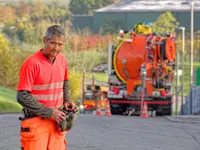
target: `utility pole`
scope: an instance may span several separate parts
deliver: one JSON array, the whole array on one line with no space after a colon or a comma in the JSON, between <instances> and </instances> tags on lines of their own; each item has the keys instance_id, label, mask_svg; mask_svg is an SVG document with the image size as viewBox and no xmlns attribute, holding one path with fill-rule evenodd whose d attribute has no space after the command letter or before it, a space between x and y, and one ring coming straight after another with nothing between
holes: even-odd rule
<instances>
[{"instance_id":1,"label":"utility pole","mask_svg":"<svg viewBox=\"0 0 200 150\"><path fill-rule=\"evenodd\" d=\"M179 97L178 99L179 92L178 88L179 84L178 86L179 82L179 76L178 72L179 66L179 54L180 53L176 52L176 104L175 109L176 107L175 111L176 109L176 115L178 115L178 111Z\"/></svg>"},{"instance_id":2,"label":"utility pole","mask_svg":"<svg viewBox=\"0 0 200 150\"><path fill-rule=\"evenodd\" d=\"M192 97L193 99L192 94L193 80L193 37L194 23L194 3L192 0L190 4L191 4L191 49L190 64L190 115L191 115L193 110L192 109Z\"/></svg>"},{"instance_id":3,"label":"utility pole","mask_svg":"<svg viewBox=\"0 0 200 150\"><path fill-rule=\"evenodd\" d=\"M183 108L184 94L184 74L185 76L184 71L185 71L184 68L184 58L185 44L185 27L180 26L178 27L177 28L177 29L182 31L182 53L181 57L182 61L181 60L182 65L181 63L182 72L181 85L182 88L181 89L181 115L183 115Z\"/></svg>"},{"instance_id":4,"label":"utility pole","mask_svg":"<svg viewBox=\"0 0 200 150\"><path fill-rule=\"evenodd\" d=\"M185 71L184 66L184 58L185 44L185 29L186 28L182 27L182 86L181 101L181 115L183 115L183 108L184 94L184 74L185 76L184 71Z\"/></svg>"},{"instance_id":5,"label":"utility pole","mask_svg":"<svg viewBox=\"0 0 200 150\"><path fill-rule=\"evenodd\" d=\"M81 105L83 105L83 101L85 98L85 84L86 80L85 82L86 75L86 71L84 69L82 79L82 94Z\"/></svg>"}]
</instances>

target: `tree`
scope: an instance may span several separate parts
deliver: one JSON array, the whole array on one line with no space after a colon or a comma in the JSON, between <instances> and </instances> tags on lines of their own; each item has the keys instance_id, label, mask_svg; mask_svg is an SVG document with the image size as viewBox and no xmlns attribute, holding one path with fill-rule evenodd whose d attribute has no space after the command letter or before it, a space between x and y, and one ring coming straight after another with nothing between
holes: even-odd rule
<instances>
[{"instance_id":1,"label":"tree","mask_svg":"<svg viewBox=\"0 0 200 150\"><path fill-rule=\"evenodd\" d=\"M24 59L25 59L24 54L26 52L20 52L20 51L17 47L11 46L8 44L8 40L0 33L0 80L0 85L2 85L8 87L16 88L16 87L18 80L19 69Z\"/></svg>"},{"instance_id":2,"label":"tree","mask_svg":"<svg viewBox=\"0 0 200 150\"><path fill-rule=\"evenodd\" d=\"M8 41L5 36L1 33L0 34L0 52L6 51L8 48Z\"/></svg>"},{"instance_id":3,"label":"tree","mask_svg":"<svg viewBox=\"0 0 200 150\"><path fill-rule=\"evenodd\" d=\"M119 31L120 27L120 22L115 18L106 18L106 19L103 25L103 34L109 34L107 33L113 34L117 33Z\"/></svg>"},{"instance_id":4,"label":"tree","mask_svg":"<svg viewBox=\"0 0 200 150\"><path fill-rule=\"evenodd\" d=\"M78 97L80 97L81 92L82 82L81 74L77 72L70 71L69 74L69 87L70 101L72 101L76 103L77 103Z\"/></svg>"},{"instance_id":5,"label":"tree","mask_svg":"<svg viewBox=\"0 0 200 150\"><path fill-rule=\"evenodd\" d=\"M115 0L81 0L81 3L80 0L71 0L69 4L70 11L74 14L84 14L91 15L93 12L93 10L106 6L110 4L114 3Z\"/></svg>"},{"instance_id":6,"label":"tree","mask_svg":"<svg viewBox=\"0 0 200 150\"><path fill-rule=\"evenodd\" d=\"M19 3L18 7L17 8L17 12L16 12L20 18L23 17L29 17L30 15L30 7L26 1L24 0L20 0Z\"/></svg>"},{"instance_id":7,"label":"tree","mask_svg":"<svg viewBox=\"0 0 200 150\"><path fill-rule=\"evenodd\" d=\"M60 8L49 5L50 6L45 7L43 14L44 13L44 15L43 15L44 19L48 19L52 22L50 23L61 23L62 21L62 24L69 15L69 12L65 9L64 8Z\"/></svg>"},{"instance_id":8,"label":"tree","mask_svg":"<svg viewBox=\"0 0 200 150\"><path fill-rule=\"evenodd\" d=\"M174 32L175 29L179 24L180 23L176 21L176 19L170 11L169 11L165 13L160 15L154 23L153 21L153 32L166 33L170 33Z\"/></svg>"},{"instance_id":9,"label":"tree","mask_svg":"<svg viewBox=\"0 0 200 150\"><path fill-rule=\"evenodd\" d=\"M115 2L117 0L102 0L102 6L106 6L111 4Z\"/></svg>"},{"instance_id":10,"label":"tree","mask_svg":"<svg viewBox=\"0 0 200 150\"><path fill-rule=\"evenodd\" d=\"M40 2L40 0L35 0L34 2L30 2L29 6L30 4L31 6L31 19L34 20L39 20L43 19L42 16L43 18L43 13L45 5Z\"/></svg>"},{"instance_id":11,"label":"tree","mask_svg":"<svg viewBox=\"0 0 200 150\"><path fill-rule=\"evenodd\" d=\"M0 22L5 23L12 23L10 24L14 23L14 22L16 19L16 14L15 16L16 13L14 8L9 6L0 6L0 15L1 13L0 18Z\"/></svg>"}]
</instances>

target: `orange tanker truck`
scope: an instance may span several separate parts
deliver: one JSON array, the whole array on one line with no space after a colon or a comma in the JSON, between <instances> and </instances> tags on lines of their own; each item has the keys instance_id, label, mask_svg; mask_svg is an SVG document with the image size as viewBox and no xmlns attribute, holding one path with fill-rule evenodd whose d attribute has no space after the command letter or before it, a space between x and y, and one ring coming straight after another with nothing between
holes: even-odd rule
<instances>
[{"instance_id":1,"label":"orange tanker truck","mask_svg":"<svg viewBox=\"0 0 200 150\"><path fill-rule=\"evenodd\" d=\"M113 46L110 43L108 54L108 68L109 80L108 82L109 88L107 97L110 102L111 112L113 114L127 114L131 112L135 113L140 112L141 104L145 102L147 105L149 111L155 111L157 115L170 115L171 113L172 92L173 80L175 65L176 48L175 37L173 34L166 34L152 33L151 30L145 30L148 32L142 32L142 26L139 31L135 29L131 31L122 31L119 38L117 45Z\"/></svg>"}]
</instances>

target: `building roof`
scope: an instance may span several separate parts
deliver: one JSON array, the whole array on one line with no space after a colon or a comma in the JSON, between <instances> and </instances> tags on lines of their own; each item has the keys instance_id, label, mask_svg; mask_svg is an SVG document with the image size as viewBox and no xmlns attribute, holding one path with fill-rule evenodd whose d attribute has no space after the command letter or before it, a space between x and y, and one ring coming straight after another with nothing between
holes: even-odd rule
<instances>
[{"instance_id":1,"label":"building roof","mask_svg":"<svg viewBox=\"0 0 200 150\"><path fill-rule=\"evenodd\" d=\"M144 12L148 11L152 12L169 11L167 10L174 11L187 11L191 10L191 6L189 2L193 1L191 0L124 0L122 1L108 6L103 8L98 9L94 12ZM193 0L194 4L194 10L196 11L200 11L200 0Z\"/></svg>"}]
</instances>

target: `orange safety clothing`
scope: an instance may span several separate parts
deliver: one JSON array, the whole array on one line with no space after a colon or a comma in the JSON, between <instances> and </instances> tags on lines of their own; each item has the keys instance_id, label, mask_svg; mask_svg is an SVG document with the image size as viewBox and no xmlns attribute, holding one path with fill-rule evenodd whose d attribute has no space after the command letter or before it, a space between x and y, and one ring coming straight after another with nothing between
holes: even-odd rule
<instances>
[{"instance_id":1,"label":"orange safety clothing","mask_svg":"<svg viewBox=\"0 0 200 150\"><path fill-rule=\"evenodd\" d=\"M67 150L66 145L65 135L67 131L63 132L59 132L57 127L56 122L50 119L45 119L41 117L35 117L33 118L21 121L21 133L20 131L21 139L21 146L22 150Z\"/></svg>"},{"instance_id":2,"label":"orange safety clothing","mask_svg":"<svg viewBox=\"0 0 200 150\"><path fill-rule=\"evenodd\" d=\"M62 54L58 54L55 59L54 63L50 62L42 53L42 49L37 52L28 58L22 66L20 72L20 78L17 90L26 90L30 91L32 95L35 99L36 100L42 104L46 105L47 107L58 108L63 104L63 86L64 80L68 80L68 67L66 59L64 55Z\"/></svg>"},{"instance_id":3,"label":"orange safety clothing","mask_svg":"<svg viewBox=\"0 0 200 150\"><path fill-rule=\"evenodd\" d=\"M63 87L64 81L68 80L68 67L67 62L65 56L61 53L57 55L55 60L52 64L43 54L41 49L35 53L31 56L27 58L21 68L20 73L20 77L18 86L17 91L25 90L26 91L30 91L35 100L44 105L48 107L55 108L60 108L63 103ZM51 119L42 119L38 116L21 121L21 133L20 131L21 139L21 147L25 150L66 150L65 145L66 145L65 136L66 132L59 132L55 121Z\"/></svg>"}]
</instances>

